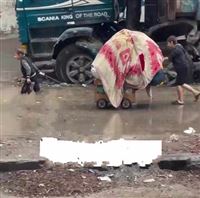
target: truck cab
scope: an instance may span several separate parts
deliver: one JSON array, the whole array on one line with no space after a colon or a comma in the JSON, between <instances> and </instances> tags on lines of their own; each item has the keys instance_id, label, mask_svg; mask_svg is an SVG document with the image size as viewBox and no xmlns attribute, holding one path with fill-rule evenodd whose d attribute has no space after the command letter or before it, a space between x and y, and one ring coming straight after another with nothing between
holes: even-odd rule
<instances>
[{"instance_id":1,"label":"truck cab","mask_svg":"<svg viewBox=\"0 0 200 198\"><path fill-rule=\"evenodd\" d=\"M55 70L56 74L60 81L76 83L90 83L91 79L90 66L95 54L104 42L112 36L118 29L114 22L117 19L119 11L124 9L124 4L114 0L35 0L16 0L16 12L19 29L19 38L23 48L39 68ZM93 48L94 53L89 52L88 48Z\"/></svg>"}]
</instances>

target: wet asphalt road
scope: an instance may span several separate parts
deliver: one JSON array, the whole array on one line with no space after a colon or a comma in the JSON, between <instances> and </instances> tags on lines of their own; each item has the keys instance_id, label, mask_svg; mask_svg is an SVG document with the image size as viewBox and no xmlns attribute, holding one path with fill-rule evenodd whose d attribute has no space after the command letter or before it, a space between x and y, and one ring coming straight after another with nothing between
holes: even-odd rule
<instances>
[{"instance_id":1,"label":"wet asphalt road","mask_svg":"<svg viewBox=\"0 0 200 198\"><path fill-rule=\"evenodd\" d=\"M3 137L7 138L22 137L30 137L34 138L47 137L57 137L62 139L75 140L81 140L92 141L102 139L112 139L125 138L160 139L173 133L182 134L183 130L191 126L198 131L200 130L200 102L195 103L191 95L186 95L186 102L185 106L174 106L169 103L175 98L175 89L171 88L154 88L154 99L153 104L149 105L147 96L144 91L139 91L137 95L138 104L129 110L115 109L100 110L96 108L94 98L94 87L86 87L88 88L78 87L52 88L43 87L43 92L38 95L33 94L26 96L19 95L20 88L11 85L1 84L2 93L1 97L2 117L1 124Z\"/></svg>"}]
</instances>

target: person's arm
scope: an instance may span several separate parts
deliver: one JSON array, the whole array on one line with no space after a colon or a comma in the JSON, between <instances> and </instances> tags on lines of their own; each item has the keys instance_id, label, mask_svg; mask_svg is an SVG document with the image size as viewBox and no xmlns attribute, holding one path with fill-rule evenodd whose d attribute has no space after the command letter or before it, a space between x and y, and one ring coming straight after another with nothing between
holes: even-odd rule
<instances>
[{"instance_id":1,"label":"person's arm","mask_svg":"<svg viewBox=\"0 0 200 198\"><path fill-rule=\"evenodd\" d=\"M31 74L31 68L26 60L22 60L22 62L21 63L23 68L25 69L26 73L26 78L27 82L31 82L30 78Z\"/></svg>"},{"instance_id":2,"label":"person's arm","mask_svg":"<svg viewBox=\"0 0 200 198\"><path fill-rule=\"evenodd\" d=\"M168 57L167 57L169 62L172 62L174 55L173 50Z\"/></svg>"},{"instance_id":3,"label":"person's arm","mask_svg":"<svg viewBox=\"0 0 200 198\"><path fill-rule=\"evenodd\" d=\"M168 58L169 58L169 61L172 62L173 62L173 59L177 59L175 58L179 57L180 53L181 53L179 48L174 48L176 49L173 49L171 53Z\"/></svg>"}]
</instances>

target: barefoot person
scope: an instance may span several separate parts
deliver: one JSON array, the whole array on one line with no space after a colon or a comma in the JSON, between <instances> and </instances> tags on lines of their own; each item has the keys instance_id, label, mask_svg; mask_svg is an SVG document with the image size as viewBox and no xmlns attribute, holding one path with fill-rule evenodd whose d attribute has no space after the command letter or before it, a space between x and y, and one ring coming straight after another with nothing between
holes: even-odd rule
<instances>
[{"instance_id":1,"label":"barefoot person","mask_svg":"<svg viewBox=\"0 0 200 198\"><path fill-rule=\"evenodd\" d=\"M169 58L172 63L173 63L175 70L177 73L176 85L177 87L177 93L178 97L176 101L172 102L172 104L177 105L184 105L184 92L183 94L184 89L192 93L194 97L194 100L197 102L200 96L200 91L197 90L190 86L191 85L186 84L187 79L188 67L189 62L188 61L185 52L185 50L182 45L177 43L177 40L175 36L170 36L167 40L167 46L172 49L172 51Z\"/></svg>"}]
</instances>

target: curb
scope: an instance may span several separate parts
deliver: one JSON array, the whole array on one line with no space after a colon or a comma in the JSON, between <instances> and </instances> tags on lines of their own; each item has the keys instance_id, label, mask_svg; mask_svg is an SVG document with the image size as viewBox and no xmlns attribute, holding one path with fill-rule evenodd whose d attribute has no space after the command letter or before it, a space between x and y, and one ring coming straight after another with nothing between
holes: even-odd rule
<instances>
[{"instance_id":1,"label":"curb","mask_svg":"<svg viewBox=\"0 0 200 198\"><path fill-rule=\"evenodd\" d=\"M158 165L160 169L166 169L175 171L182 170L200 169L200 155L189 154L187 153L185 154L176 154L163 156L159 158L156 162Z\"/></svg>"},{"instance_id":2,"label":"curb","mask_svg":"<svg viewBox=\"0 0 200 198\"><path fill-rule=\"evenodd\" d=\"M160 169L164 169L176 171L181 170L190 170L199 169L200 171L200 155L188 154L178 154L174 155L165 155L159 158L152 163L158 165ZM47 160L43 160L39 159L41 160L25 161L0 161L0 172L5 172L21 170L32 170L39 169L45 166L46 165L48 165L49 161Z\"/></svg>"},{"instance_id":3,"label":"curb","mask_svg":"<svg viewBox=\"0 0 200 198\"><path fill-rule=\"evenodd\" d=\"M5 172L21 170L33 170L42 168L46 162L46 160L37 160L33 161L4 161L0 161L0 172Z\"/></svg>"}]
</instances>

